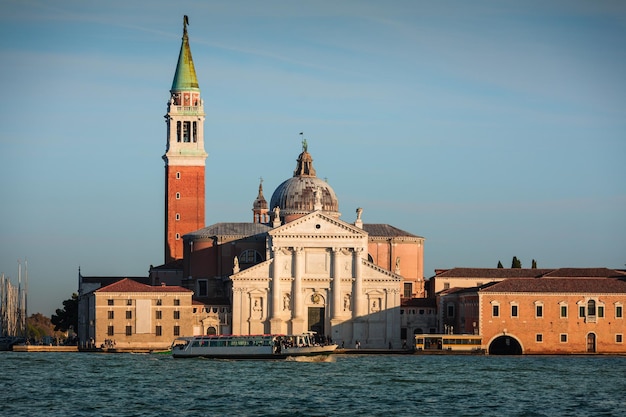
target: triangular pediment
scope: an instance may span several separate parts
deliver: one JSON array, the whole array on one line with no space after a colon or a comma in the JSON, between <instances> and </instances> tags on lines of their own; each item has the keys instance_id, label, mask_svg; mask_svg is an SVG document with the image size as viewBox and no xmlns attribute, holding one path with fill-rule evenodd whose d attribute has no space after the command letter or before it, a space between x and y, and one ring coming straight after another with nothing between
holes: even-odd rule
<instances>
[{"instance_id":1,"label":"triangular pediment","mask_svg":"<svg viewBox=\"0 0 626 417\"><path fill-rule=\"evenodd\" d=\"M300 237L331 238L366 238L368 234L362 229L338 219L326 215L320 211L316 211L274 229L268 232L269 235L275 238Z\"/></svg>"},{"instance_id":2,"label":"triangular pediment","mask_svg":"<svg viewBox=\"0 0 626 417\"><path fill-rule=\"evenodd\" d=\"M231 274L231 279L238 280L253 279L257 279L260 277L269 277L271 264L273 263L273 259L269 259L232 275Z\"/></svg>"}]
</instances>

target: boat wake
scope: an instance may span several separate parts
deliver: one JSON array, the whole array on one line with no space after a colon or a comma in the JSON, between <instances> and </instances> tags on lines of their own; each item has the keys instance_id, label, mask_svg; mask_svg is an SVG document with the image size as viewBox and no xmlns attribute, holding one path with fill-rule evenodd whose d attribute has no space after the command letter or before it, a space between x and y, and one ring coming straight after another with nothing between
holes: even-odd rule
<instances>
[{"instance_id":1,"label":"boat wake","mask_svg":"<svg viewBox=\"0 0 626 417\"><path fill-rule=\"evenodd\" d=\"M285 359L286 361L301 362L335 362L335 360L334 355L317 355L315 356L298 356L288 357Z\"/></svg>"}]
</instances>

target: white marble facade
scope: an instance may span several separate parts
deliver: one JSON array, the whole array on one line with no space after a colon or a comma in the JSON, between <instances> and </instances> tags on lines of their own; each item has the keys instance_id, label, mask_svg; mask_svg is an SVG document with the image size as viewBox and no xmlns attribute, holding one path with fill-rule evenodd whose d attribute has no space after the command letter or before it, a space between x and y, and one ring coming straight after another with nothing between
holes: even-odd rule
<instances>
[{"instance_id":1,"label":"white marble facade","mask_svg":"<svg viewBox=\"0 0 626 417\"><path fill-rule=\"evenodd\" d=\"M234 334L293 333L314 330L332 338L333 342L352 348L358 340L362 348L377 348L400 347L400 295L402 277L367 261L367 233L358 227L326 215L318 210L298 219L268 231L268 260L242 271L235 271L232 277L232 329Z\"/></svg>"}]
</instances>

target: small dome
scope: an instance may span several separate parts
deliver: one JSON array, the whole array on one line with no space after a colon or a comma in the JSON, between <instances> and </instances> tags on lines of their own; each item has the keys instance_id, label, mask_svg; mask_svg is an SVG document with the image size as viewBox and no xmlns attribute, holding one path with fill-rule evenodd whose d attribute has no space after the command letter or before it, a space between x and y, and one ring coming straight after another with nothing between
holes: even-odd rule
<instances>
[{"instance_id":1,"label":"small dome","mask_svg":"<svg viewBox=\"0 0 626 417\"><path fill-rule=\"evenodd\" d=\"M293 177L285 181L278 186L271 197L270 204L270 211L279 206L280 212L280 216L287 222L301 216L317 210L321 210L332 216L339 217L338 206L338 200L332 187L325 181L316 177L315 171L312 165L312 156L307 152L305 147L303 151L298 158L298 164Z\"/></svg>"}]
</instances>

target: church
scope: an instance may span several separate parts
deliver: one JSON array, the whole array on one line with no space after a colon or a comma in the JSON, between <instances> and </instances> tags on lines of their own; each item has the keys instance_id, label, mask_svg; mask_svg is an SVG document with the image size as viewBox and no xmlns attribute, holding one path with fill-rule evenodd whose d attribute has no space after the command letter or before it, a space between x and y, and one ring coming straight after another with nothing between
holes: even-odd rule
<instances>
[{"instance_id":1,"label":"church","mask_svg":"<svg viewBox=\"0 0 626 417\"><path fill-rule=\"evenodd\" d=\"M423 253L424 238L385 224L368 224L363 221L363 209L354 208L352 221L341 220L339 200L331 186L317 176L307 142L303 140L293 175L275 188L268 205L261 183L252 205L252 222L221 222L205 227L205 166L207 155L205 150L204 105L192 57L185 19L181 48L168 103L165 163L165 264L151 269L153 285L179 285L194 292L194 302L200 315L193 326L195 334L253 334L313 331L338 343L353 347L358 341L363 348L399 348L407 338L406 329L401 329L401 300L424 296Z\"/></svg>"}]
</instances>

